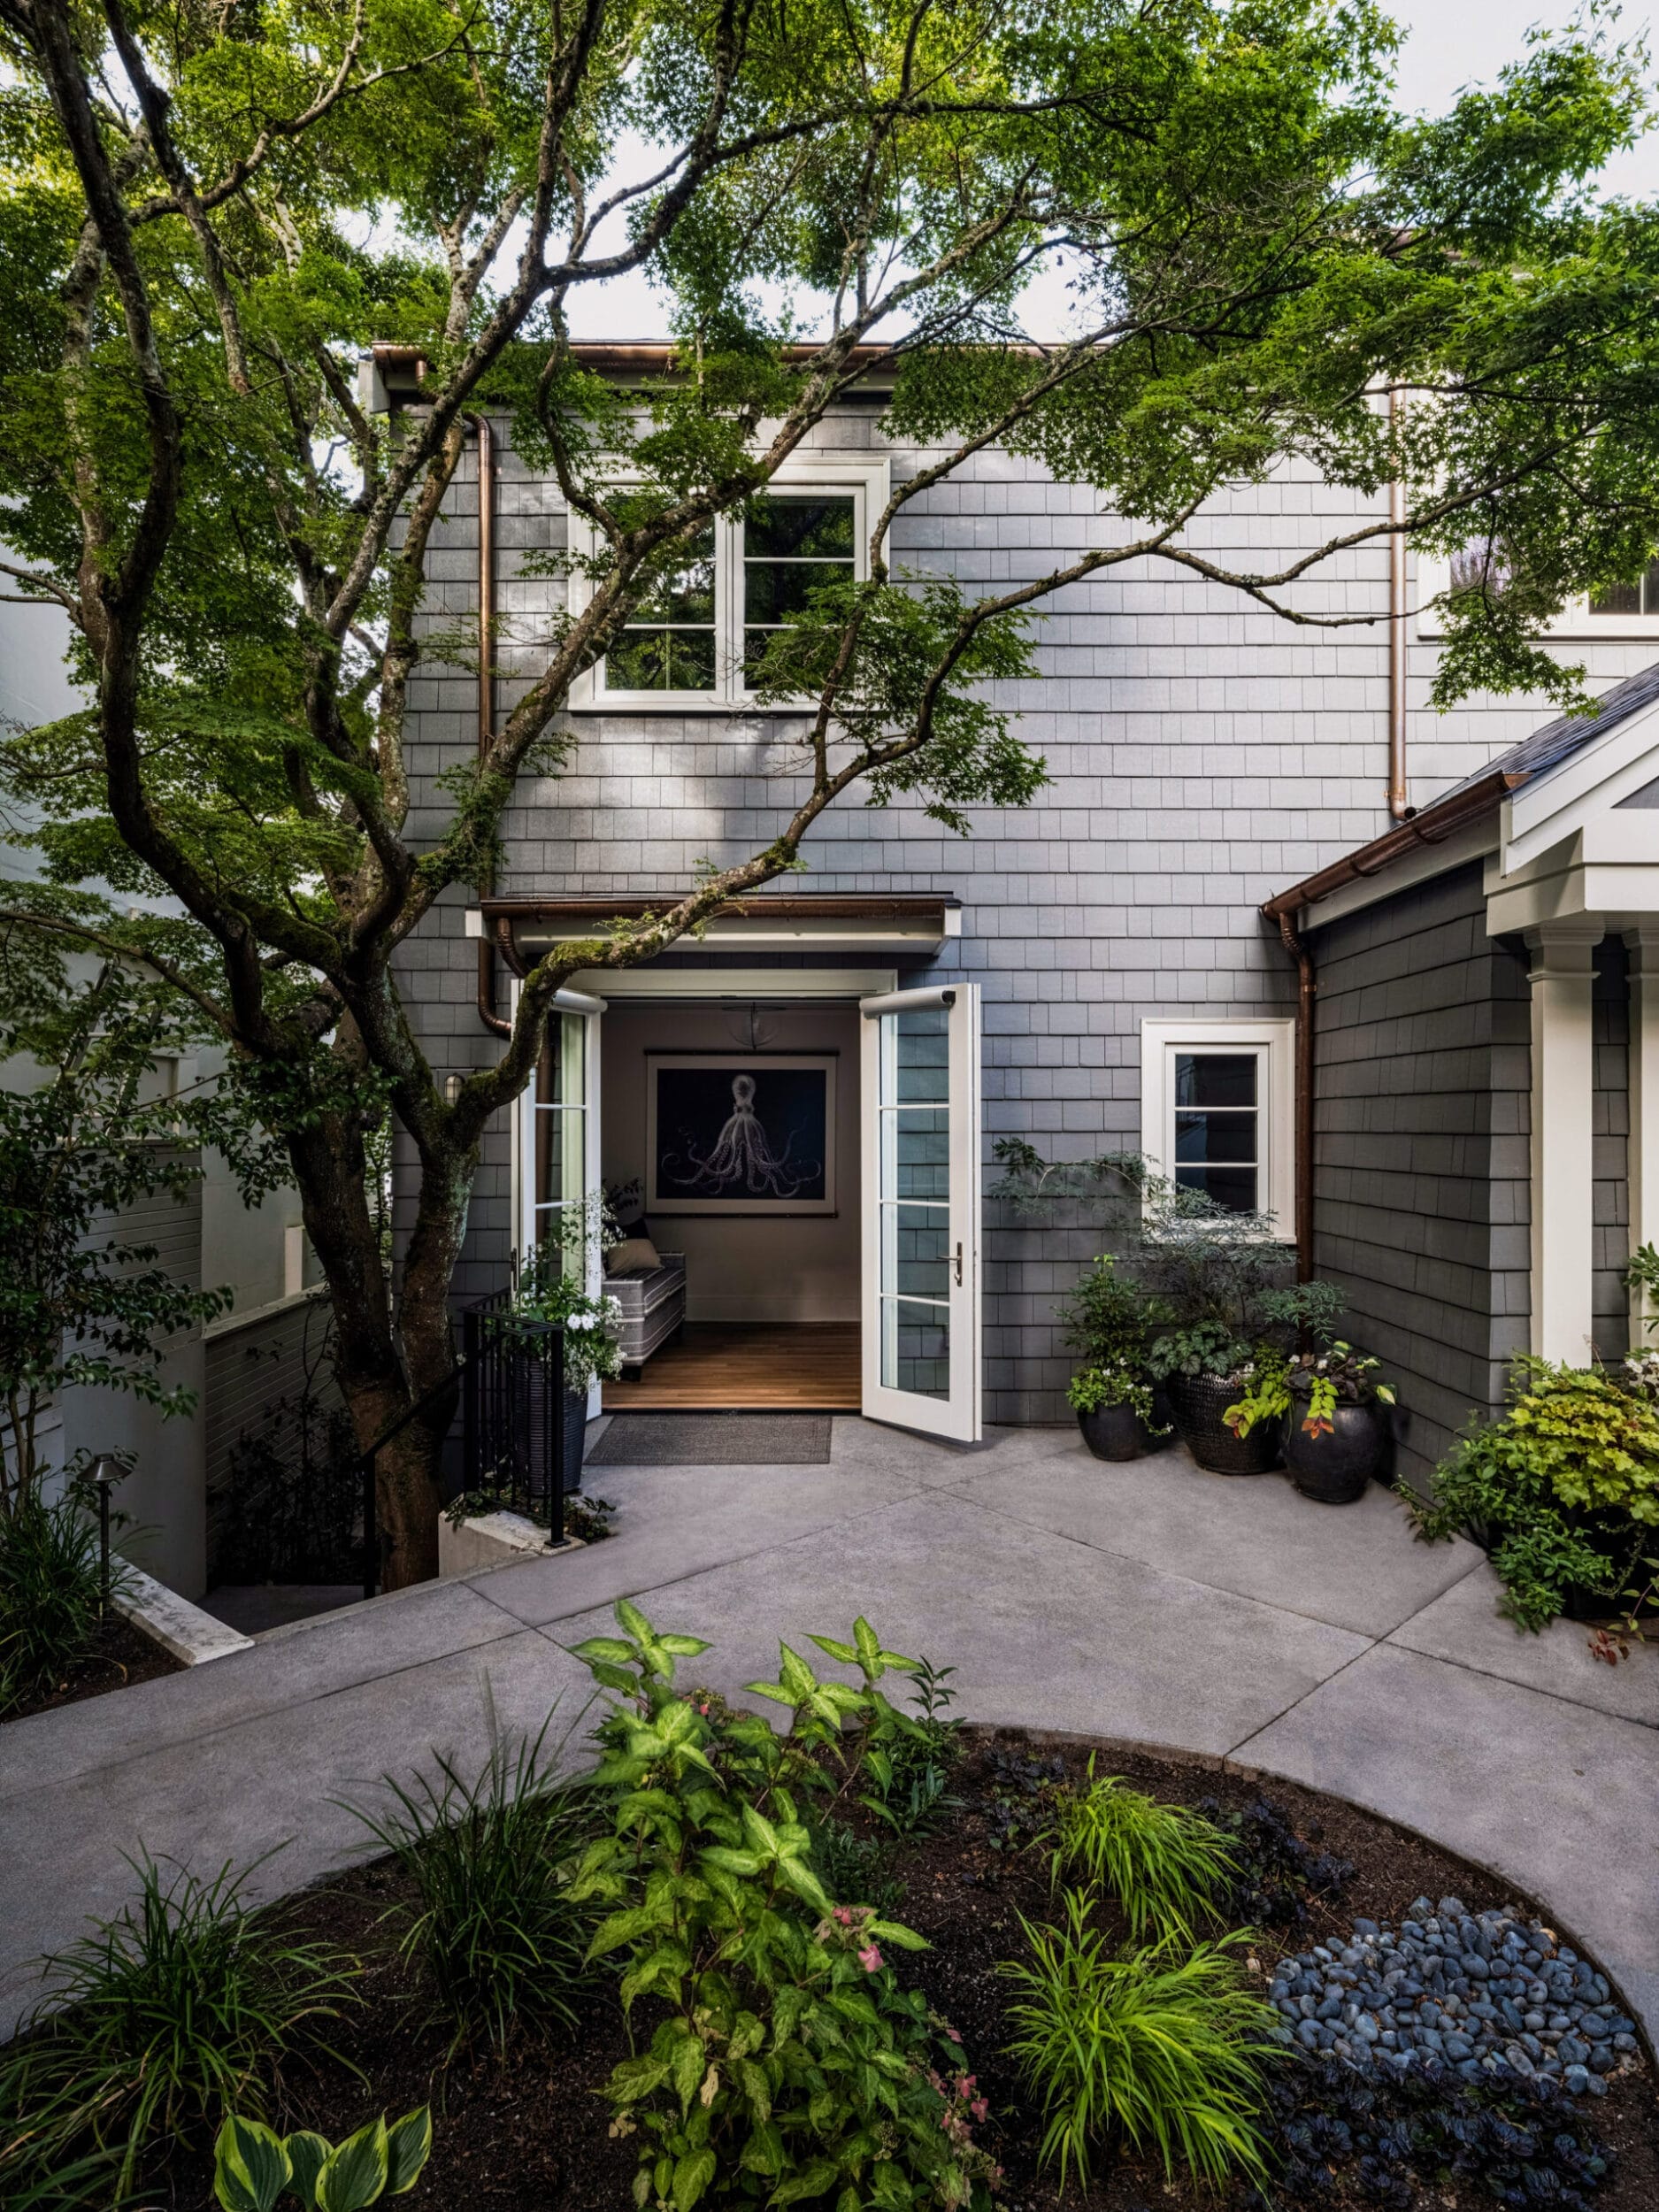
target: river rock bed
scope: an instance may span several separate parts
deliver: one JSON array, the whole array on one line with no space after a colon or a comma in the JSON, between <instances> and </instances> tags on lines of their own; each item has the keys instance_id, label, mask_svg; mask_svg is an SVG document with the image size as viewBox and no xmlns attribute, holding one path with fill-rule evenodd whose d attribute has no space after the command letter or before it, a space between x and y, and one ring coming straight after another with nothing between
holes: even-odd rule
<instances>
[{"instance_id":1,"label":"river rock bed","mask_svg":"<svg viewBox=\"0 0 1659 2212\"><path fill-rule=\"evenodd\" d=\"M1508 1907L1471 1914L1458 1898L1448 1895L1437 1902L1419 1895L1396 1932L1365 1917L1354 1919L1348 1940L1318 1944L1280 1962L1269 1993L1284 2019L1280 2039L1358 2070L1402 2075L1433 2056L1473 2082L1507 2067L1524 2076L1548 2076L1573 2094L1605 2095L1609 2077L1640 2063L1635 2025L1618 2008L1603 1977L1542 1924Z\"/></svg>"}]
</instances>

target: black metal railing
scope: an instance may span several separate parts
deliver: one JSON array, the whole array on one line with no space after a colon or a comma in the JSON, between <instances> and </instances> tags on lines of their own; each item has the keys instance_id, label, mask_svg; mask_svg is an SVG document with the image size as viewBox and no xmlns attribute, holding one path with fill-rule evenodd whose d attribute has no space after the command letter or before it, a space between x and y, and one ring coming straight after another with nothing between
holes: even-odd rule
<instances>
[{"instance_id":1,"label":"black metal railing","mask_svg":"<svg viewBox=\"0 0 1659 2212\"><path fill-rule=\"evenodd\" d=\"M568 1407L564 1385L564 1333L561 1325L530 1321L511 1310L511 1292L503 1290L463 1310L463 1356L450 1374L411 1406L360 1456L364 1595L375 1595L384 1564L377 1524L376 1461L380 1452L444 1395L460 1386L462 1420L462 1487L468 1494L486 1496L547 1526L550 1545L564 1542Z\"/></svg>"},{"instance_id":2,"label":"black metal railing","mask_svg":"<svg viewBox=\"0 0 1659 2212\"><path fill-rule=\"evenodd\" d=\"M511 1312L505 1291L472 1304L463 1314L462 1404L464 1481L468 1493L483 1493L547 1525L551 1544L563 1542L568 1420L564 1374L564 1330L559 1325L531 1321Z\"/></svg>"}]
</instances>

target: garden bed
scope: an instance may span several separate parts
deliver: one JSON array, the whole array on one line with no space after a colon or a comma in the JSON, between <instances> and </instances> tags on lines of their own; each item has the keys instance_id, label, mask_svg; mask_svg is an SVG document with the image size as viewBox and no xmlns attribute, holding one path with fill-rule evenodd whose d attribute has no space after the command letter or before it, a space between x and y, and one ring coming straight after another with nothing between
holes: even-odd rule
<instances>
[{"instance_id":1,"label":"garden bed","mask_svg":"<svg viewBox=\"0 0 1659 2212\"><path fill-rule=\"evenodd\" d=\"M183 1671L183 1664L127 1620L112 1614L99 1630L96 1646L49 1694L37 1695L0 1716L1 1724L102 1695L115 1690Z\"/></svg>"},{"instance_id":2,"label":"garden bed","mask_svg":"<svg viewBox=\"0 0 1659 2212\"><path fill-rule=\"evenodd\" d=\"M519 2041L504 2063L445 2062L446 2036L412 2024L419 2006L378 1925L403 1879L382 1859L315 1889L282 1909L296 1932L336 1941L366 1961L365 2004L338 2026L339 2057L290 2078L285 2122L341 2137L374 2111L401 2112L429 2098L434 2108L434 2153L411 2205L447 2212L493 2207L557 2208L557 2212L626 2212L638 2145L610 2136L601 2088L629 2046L609 1979L583 2006L578 2029L554 2047ZM962 1802L933 1838L884 1846L875 1878L903 1885L903 1897L877 1901L928 1937L933 1949L904 1961L904 1973L957 2028L991 2115L980 2136L1006 2172L1000 2200L1010 2212L1050 2212L1062 2203L1098 2212L1190 2212L1253 2202L1242 2185L1218 2199L1145 2159L1103 2165L1090 2191L1061 2193L1036 2164L1040 2130L1007 2057L1009 1988L995 1969L1020 1948L1019 1913L1035 1921L1053 1916L1044 1858L1016 1847L1038 1809L1025 1790L1058 1759L1072 1779L1081 1778L1090 1746L1009 1731L972 1731L954 1787ZM1102 1747L1099 1771L1120 1773L1158 1799L1241 1812L1267 1796L1312 1851L1352 1864L1339 1889L1301 1888L1301 1919L1266 1930L1249 1955L1264 1994L1280 1959L1347 1932L1357 1916L1395 1928L1420 1896L1457 1895L1472 1913L1515 1901L1506 1886L1368 1813L1288 1785L1256 1786L1233 1776ZM1603 2095L1573 2098L1548 2124L1594 2134L1615 2153L1611 2171L1588 2200L1603 2212L1647 2212L1659 2200L1659 2125L1652 2076L1645 2065L1611 2078ZM1466 2212L1502 2200L1475 2177L1380 2184L1357 2145L1348 2158L1326 2147L1317 2162L1318 2183L1273 2193L1276 2212L1378 2206ZM150 2179L144 2203L188 2212L212 2205L210 2161L197 2151ZM1333 2064L1286 2062L1310 2085L1356 2077Z\"/></svg>"}]
</instances>

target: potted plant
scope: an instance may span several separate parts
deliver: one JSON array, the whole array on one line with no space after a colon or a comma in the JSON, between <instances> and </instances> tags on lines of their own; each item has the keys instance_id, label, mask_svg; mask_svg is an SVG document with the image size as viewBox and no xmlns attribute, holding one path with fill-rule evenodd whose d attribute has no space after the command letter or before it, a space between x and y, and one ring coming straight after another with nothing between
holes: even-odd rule
<instances>
[{"instance_id":1,"label":"potted plant","mask_svg":"<svg viewBox=\"0 0 1659 2212\"><path fill-rule=\"evenodd\" d=\"M1168 1425L1156 1421L1152 1386L1144 1374L1123 1364L1087 1367L1074 1374L1068 1386L1068 1400L1078 1415L1079 1426L1088 1450L1097 1458L1112 1461L1129 1461L1148 1448L1153 1437L1169 1433Z\"/></svg>"},{"instance_id":2,"label":"potted plant","mask_svg":"<svg viewBox=\"0 0 1659 2212\"><path fill-rule=\"evenodd\" d=\"M1341 1307L1340 1293L1329 1283L1286 1283L1291 1257L1268 1215L1224 1210L1204 1194L1150 1177L1145 1185L1145 1247L1157 1266L1178 1325L1155 1338L1147 1356L1151 1374L1165 1385L1175 1425L1197 1463L1211 1471L1238 1476L1265 1471L1279 1464L1283 1380L1290 1347L1299 1332L1328 1336Z\"/></svg>"},{"instance_id":3,"label":"potted plant","mask_svg":"<svg viewBox=\"0 0 1659 2212\"><path fill-rule=\"evenodd\" d=\"M1085 1441L1096 1456L1126 1460L1147 1448L1152 1435L1168 1433L1167 1409L1158 1406L1147 1363L1149 1343L1159 1327L1175 1317L1168 1304L1119 1271L1114 1257L1101 1254L1091 1263L1071 1294L1056 1306L1067 1347L1080 1355L1082 1363L1068 1387L1068 1399L1077 1413Z\"/></svg>"},{"instance_id":4,"label":"potted plant","mask_svg":"<svg viewBox=\"0 0 1659 2212\"><path fill-rule=\"evenodd\" d=\"M1431 1499L1401 1492L1419 1536L1432 1542L1466 1532L1487 1551L1505 1589L1501 1609L1524 1628L1537 1631L1560 1615L1584 1619L1632 1616L1643 1609L1653 1586L1659 1544L1659 1409L1604 1368L1575 1369L1528 1356L1514 1362L1508 1385L1506 1411L1495 1420L1474 1419L1438 1470Z\"/></svg>"},{"instance_id":5,"label":"potted plant","mask_svg":"<svg viewBox=\"0 0 1659 2212\"><path fill-rule=\"evenodd\" d=\"M1358 1502L1381 1462L1386 1434L1378 1408L1395 1403L1395 1391L1381 1377L1379 1363L1341 1340L1333 1340L1320 1352L1300 1353L1291 1359L1283 1379L1286 1398L1284 1457L1297 1488L1311 1500L1337 1504Z\"/></svg>"},{"instance_id":6,"label":"potted plant","mask_svg":"<svg viewBox=\"0 0 1659 2212\"><path fill-rule=\"evenodd\" d=\"M622 1316L616 1298L589 1292L580 1270L580 1252L573 1254L564 1242L550 1240L537 1247L524 1267L513 1306L514 1316L523 1321L559 1326L564 1332L563 1415L565 1425L564 1486L567 1494L580 1487L588 1399L594 1381L612 1379L620 1372L620 1354L616 1333Z\"/></svg>"}]
</instances>

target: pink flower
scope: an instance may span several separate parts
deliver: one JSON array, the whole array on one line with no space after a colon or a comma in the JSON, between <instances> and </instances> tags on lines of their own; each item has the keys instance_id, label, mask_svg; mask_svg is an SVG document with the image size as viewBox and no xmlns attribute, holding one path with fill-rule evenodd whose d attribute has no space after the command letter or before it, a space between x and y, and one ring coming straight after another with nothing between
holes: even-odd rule
<instances>
[{"instance_id":1,"label":"pink flower","mask_svg":"<svg viewBox=\"0 0 1659 2212\"><path fill-rule=\"evenodd\" d=\"M988 2114L988 2102L983 2096L973 2100L971 2108L974 2119L984 2122Z\"/></svg>"},{"instance_id":2,"label":"pink flower","mask_svg":"<svg viewBox=\"0 0 1659 2212\"><path fill-rule=\"evenodd\" d=\"M833 1917L841 1926L851 1926L853 1916L850 1909L845 1906L833 1908Z\"/></svg>"},{"instance_id":3,"label":"pink flower","mask_svg":"<svg viewBox=\"0 0 1659 2212\"><path fill-rule=\"evenodd\" d=\"M958 2045L962 2044L962 2038L959 2032L953 2028L947 2028L945 2032L949 2039Z\"/></svg>"},{"instance_id":4,"label":"pink flower","mask_svg":"<svg viewBox=\"0 0 1659 2212\"><path fill-rule=\"evenodd\" d=\"M881 1967L883 1962L879 1947L873 1943L857 1952L858 1962L867 1973L872 1973Z\"/></svg>"}]
</instances>

